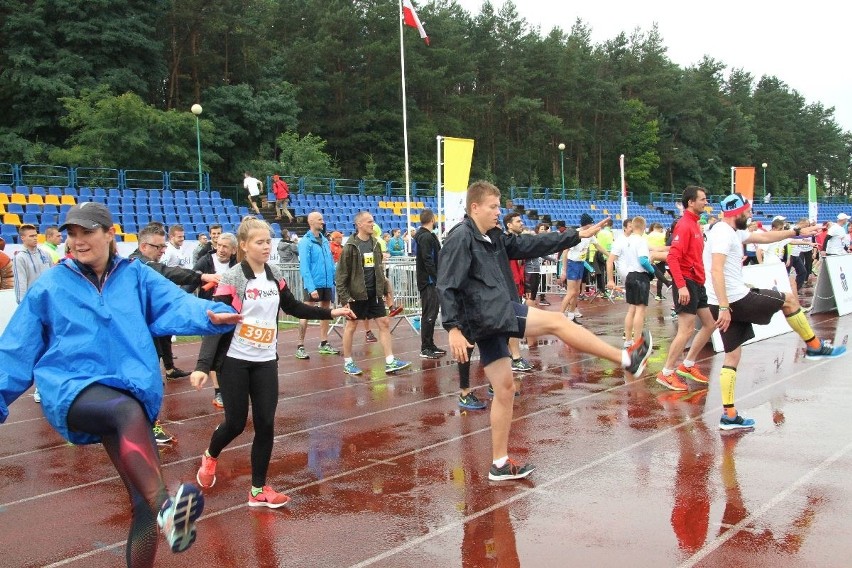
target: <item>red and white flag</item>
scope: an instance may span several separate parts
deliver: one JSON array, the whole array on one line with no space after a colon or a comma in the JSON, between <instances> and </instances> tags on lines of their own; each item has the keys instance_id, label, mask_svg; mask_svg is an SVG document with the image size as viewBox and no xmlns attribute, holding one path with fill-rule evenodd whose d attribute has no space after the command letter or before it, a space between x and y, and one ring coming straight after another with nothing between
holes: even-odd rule
<instances>
[{"instance_id":1,"label":"red and white flag","mask_svg":"<svg viewBox=\"0 0 852 568\"><path fill-rule=\"evenodd\" d=\"M419 19L411 1L412 0L403 0L402 4L403 18L404 24L417 29L421 38L425 41L426 45L429 45L429 39L422 24Z\"/></svg>"}]
</instances>

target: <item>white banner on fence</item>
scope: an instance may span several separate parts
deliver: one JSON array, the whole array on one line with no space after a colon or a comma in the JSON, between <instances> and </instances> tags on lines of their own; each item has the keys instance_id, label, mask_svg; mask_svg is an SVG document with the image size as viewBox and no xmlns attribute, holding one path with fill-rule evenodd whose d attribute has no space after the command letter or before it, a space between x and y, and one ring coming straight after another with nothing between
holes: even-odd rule
<instances>
[{"instance_id":1,"label":"white banner on fence","mask_svg":"<svg viewBox=\"0 0 852 568\"><path fill-rule=\"evenodd\" d=\"M790 282L784 264L780 263L752 265L743 267L743 276L746 283L751 287L765 289L776 289L783 292L791 292ZM772 318L768 325L753 325L755 337L745 343L745 345L792 331L780 309ZM717 329L712 336L712 345L716 352L724 351L720 333Z\"/></svg>"},{"instance_id":2,"label":"white banner on fence","mask_svg":"<svg viewBox=\"0 0 852 568\"><path fill-rule=\"evenodd\" d=\"M852 262L852 255L831 255L824 258L818 277L815 289L812 313L820 313L836 309L841 317L852 312Z\"/></svg>"}]
</instances>

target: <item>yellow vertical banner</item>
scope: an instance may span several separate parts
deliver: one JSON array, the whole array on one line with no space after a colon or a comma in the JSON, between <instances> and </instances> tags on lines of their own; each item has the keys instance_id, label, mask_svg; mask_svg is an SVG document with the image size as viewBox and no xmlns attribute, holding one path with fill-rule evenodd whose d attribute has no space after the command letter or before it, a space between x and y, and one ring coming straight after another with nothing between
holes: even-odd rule
<instances>
[{"instance_id":1,"label":"yellow vertical banner","mask_svg":"<svg viewBox=\"0 0 852 568\"><path fill-rule=\"evenodd\" d=\"M465 204L467 188L469 184L470 172L474 146L474 140L448 137L443 137L443 163L445 231L452 227L463 219L465 212Z\"/></svg>"},{"instance_id":2,"label":"yellow vertical banner","mask_svg":"<svg viewBox=\"0 0 852 568\"><path fill-rule=\"evenodd\" d=\"M735 181L735 191L739 193L748 200L753 202L754 195L755 167L735 167L734 183Z\"/></svg>"}]
</instances>

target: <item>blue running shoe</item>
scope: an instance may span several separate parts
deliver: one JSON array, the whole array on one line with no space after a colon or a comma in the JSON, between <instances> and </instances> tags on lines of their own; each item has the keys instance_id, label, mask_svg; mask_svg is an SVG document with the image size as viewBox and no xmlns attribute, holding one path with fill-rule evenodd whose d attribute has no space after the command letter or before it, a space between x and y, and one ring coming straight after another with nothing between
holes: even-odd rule
<instances>
[{"instance_id":1,"label":"blue running shoe","mask_svg":"<svg viewBox=\"0 0 852 568\"><path fill-rule=\"evenodd\" d=\"M478 410L485 409L487 406L487 404L479 399L471 392L467 396L459 395L458 401L458 405L463 408L467 409Z\"/></svg>"},{"instance_id":2,"label":"blue running shoe","mask_svg":"<svg viewBox=\"0 0 852 568\"><path fill-rule=\"evenodd\" d=\"M386 363L385 368L386 373L393 373L404 369L409 367L411 363L409 362L400 360L395 358L391 363Z\"/></svg>"},{"instance_id":3,"label":"blue running shoe","mask_svg":"<svg viewBox=\"0 0 852 568\"><path fill-rule=\"evenodd\" d=\"M362 370L353 362L345 363L343 367L344 373L351 375L358 375L362 374Z\"/></svg>"},{"instance_id":4,"label":"blue running shoe","mask_svg":"<svg viewBox=\"0 0 852 568\"><path fill-rule=\"evenodd\" d=\"M820 349L806 349L805 358L815 360L841 357L846 353L846 346L833 346L829 340L822 340Z\"/></svg>"},{"instance_id":5,"label":"blue running shoe","mask_svg":"<svg viewBox=\"0 0 852 568\"><path fill-rule=\"evenodd\" d=\"M204 508L204 497L200 489L190 483L185 483L180 485L174 497L166 500L162 506L157 518L158 525L167 540L172 551L176 553L185 551L193 544L196 538L195 522L200 516Z\"/></svg>"},{"instance_id":6,"label":"blue running shoe","mask_svg":"<svg viewBox=\"0 0 852 568\"><path fill-rule=\"evenodd\" d=\"M754 428L755 422L753 419L748 418L744 418L738 414L733 418L729 418L724 412L720 420L719 428L722 430L726 430L745 429Z\"/></svg>"}]
</instances>

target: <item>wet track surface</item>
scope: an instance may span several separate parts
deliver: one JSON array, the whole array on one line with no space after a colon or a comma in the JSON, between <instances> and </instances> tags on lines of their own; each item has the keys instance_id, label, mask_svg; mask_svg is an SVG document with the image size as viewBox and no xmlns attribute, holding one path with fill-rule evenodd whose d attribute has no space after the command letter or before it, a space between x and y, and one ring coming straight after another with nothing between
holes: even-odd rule
<instances>
[{"instance_id":1,"label":"wet track surface","mask_svg":"<svg viewBox=\"0 0 852 568\"><path fill-rule=\"evenodd\" d=\"M319 567L530 566L850 566L852 553L847 524L852 512L852 388L848 371L852 356L830 361L805 361L801 340L792 332L745 347L737 383L738 410L758 422L753 432L719 432L721 406L717 380L723 356L705 347L699 365L711 379L710 388L675 394L653 382L676 326L664 304L652 301L647 322L657 344L646 377L626 380L621 371L551 340L523 352L537 369L524 377L510 437L510 455L538 466L528 480L489 483L490 435L487 411L463 411L456 405L457 372L450 360L420 360L418 335L403 321L394 334L395 355L413 362L411 368L387 377L379 344L364 344L362 330L356 334L355 357L366 373L358 378L342 374L342 357L316 355L316 328L309 330L310 361L295 360L295 331L281 333L276 440L268 483L294 499L284 510L249 509L251 425L220 457L216 485L209 490L196 544L187 552L174 556L161 540L156 566L315 566ZM126 491L100 446L70 447L48 426L29 393L11 406L9 420L0 429L0 566L122 567L129 519ZM201 455L222 415L211 405L212 389L196 392L186 380L168 382L161 420L179 440L161 452L168 487L194 479ZM612 344L620 344L623 304L581 303L584 324ZM812 318L816 334L841 344L852 331L852 318L823 313ZM178 367L192 369L199 344L175 345ZM471 380L480 398L487 398L483 371L475 361ZM437 344L446 345L446 333L437 333Z\"/></svg>"}]
</instances>

